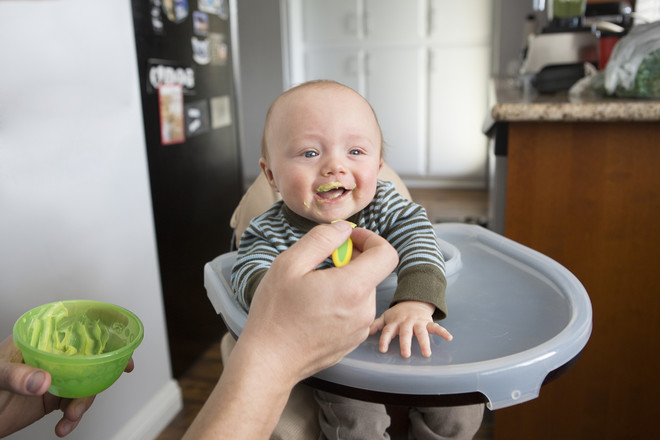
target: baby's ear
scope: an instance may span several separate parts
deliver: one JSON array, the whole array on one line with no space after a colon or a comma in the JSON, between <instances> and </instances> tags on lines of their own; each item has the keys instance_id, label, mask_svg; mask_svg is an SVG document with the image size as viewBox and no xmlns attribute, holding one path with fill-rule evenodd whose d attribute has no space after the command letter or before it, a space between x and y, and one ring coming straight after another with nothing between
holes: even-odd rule
<instances>
[{"instance_id":1,"label":"baby's ear","mask_svg":"<svg viewBox=\"0 0 660 440\"><path fill-rule=\"evenodd\" d=\"M266 160L262 157L259 161L259 164L270 186L275 190L279 192L279 191L275 182L273 173L271 169L270 169Z\"/></svg>"}]
</instances>

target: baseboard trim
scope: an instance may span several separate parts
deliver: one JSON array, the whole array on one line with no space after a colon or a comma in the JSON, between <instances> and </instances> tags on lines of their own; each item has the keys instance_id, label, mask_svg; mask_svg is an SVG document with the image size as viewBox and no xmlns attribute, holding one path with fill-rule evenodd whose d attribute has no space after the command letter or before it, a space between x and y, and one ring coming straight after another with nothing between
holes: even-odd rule
<instances>
[{"instance_id":1,"label":"baseboard trim","mask_svg":"<svg viewBox=\"0 0 660 440\"><path fill-rule=\"evenodd\" d=\"M160 389L140 411L125 424L123 428L114 435L113 440L135 440L154 439L167 427L170 422L179 412L183 406L181 390L177 381L172 378L164 387Z\"/></svg>"}]
</instances>

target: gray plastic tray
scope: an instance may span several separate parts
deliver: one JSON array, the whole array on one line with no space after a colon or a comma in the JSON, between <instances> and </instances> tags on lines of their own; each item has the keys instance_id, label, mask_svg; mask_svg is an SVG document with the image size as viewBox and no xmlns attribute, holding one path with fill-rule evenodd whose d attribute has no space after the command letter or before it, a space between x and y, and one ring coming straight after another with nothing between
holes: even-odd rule
<instances>
[{"instance_id":1,"label":"gray plastic tray","mask_svg":"<svg viewBox=\"0 0 660 440\"><path fill-rule=\"evenodd\" d=\"M565 268L550 258L479 226L460 224L439 224L434 226L446 261L448 283L447 296L449 315L442 323L455 337L449 343L434 335L432 341L433 354L429 359L422 356L415 340L412 357L404 360L399 353L398 340L394 340L387 354L378 352L378 334L370 337L338 364L318 373L315 378L335 384L369 391L407 395L451 395L478 392L486 397L489 408L495 410L537 398L546 375L574 359L586 345L592 329L592 312L590 300L582 284ZM232 252L218 257L205 265L205 285L209 299L232 333L239 336L247 317L235 299L229 281L236 253ZM396 287L396 278L393 273L379 285L377 291L378 315L386 309Z\"/></svg>"}]
</instances>

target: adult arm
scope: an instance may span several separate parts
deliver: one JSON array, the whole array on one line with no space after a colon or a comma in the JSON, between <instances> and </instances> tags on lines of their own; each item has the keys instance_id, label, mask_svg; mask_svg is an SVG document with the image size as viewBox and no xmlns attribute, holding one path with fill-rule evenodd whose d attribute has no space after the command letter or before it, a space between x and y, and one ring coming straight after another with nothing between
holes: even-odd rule
<instances>
[{"instance_id":1,"label":"adult arm","mask_svg":"<svg viewBox=\"0 0 660 440\"><path fill-rule=\"evenodd\" d=\"M375 288L396 266L398 259L396 252L384 239L369 231L359 228L352 231L349 223L341 222L331 225L317 226L289 249L276 258L257 290L244 328L216 387L188 431L185 438L242 439L267 439L277 423L293 386L301 380L335 363L367 338L370 325L375 316ZM319 271L313 270L350 235L359 254L346 266Z\"/></svg>"}]
</instances>

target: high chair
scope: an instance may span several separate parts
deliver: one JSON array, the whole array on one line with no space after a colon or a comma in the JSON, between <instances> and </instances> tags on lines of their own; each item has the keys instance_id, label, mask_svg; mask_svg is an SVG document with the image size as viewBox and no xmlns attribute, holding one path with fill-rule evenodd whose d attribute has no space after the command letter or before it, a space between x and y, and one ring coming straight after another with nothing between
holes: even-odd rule
<instances>
[{"instance_id":1,"label":"high chair","mask_svg":"<svg viewBox=\"0 0 660 440\"><path fill-rule=\"evenodd\" d=\"M433 356L423 358L413 340L413 357L402 359L396 346L383 354L378 351L378 335L371 336L340 362L304 381L314 387L362 400L411 406L453 406L484 401L492 411L538 398L542 386L558 377L575 363L592 333L592 312L590 300L583 286L567 269L548 257L479 226L445 223L433 225L445 260L447 280L447 304L450 314L442 323L454 335L451 343L432 339ZM217 313L221 314L229 331L221 341L222 358L225 362L235 342L231 334L239 335L247 317L234 296L229 279L237 252L230 252L219 256L204 266L205 285L209 298ZM317 419L318 408L309 385L299 384L294 389L271 439L289 440L318 438L320 428ZM264 211L279 198L261 174L244 196L231 219L231 226L235 228L237 244L250 219ZM386 310L396 287L396 276L392 274L379 284L377 291L377 315ZM401 180L390 168L384 165L378 178L392 181L402 195L410 199L410 194Z\"/></svg>"}]
</instances>

